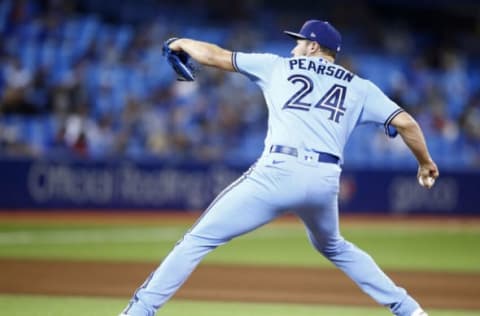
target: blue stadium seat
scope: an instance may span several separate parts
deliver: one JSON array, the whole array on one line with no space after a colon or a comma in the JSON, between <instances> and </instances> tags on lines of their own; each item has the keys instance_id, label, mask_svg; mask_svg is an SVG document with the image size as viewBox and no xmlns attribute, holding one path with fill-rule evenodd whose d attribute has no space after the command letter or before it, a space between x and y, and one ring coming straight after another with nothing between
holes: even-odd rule
<instances>
[{"instance_id":1,"label":"blue stadium seat","mask_svg":"<svg viewBox=\"0 0 480 316\"><path fill-rule=\"evenodd\" d=\"M359 74L370 80L377 85L384 91L388 93L391 87L391 82L392 76L396 73L401 72L404 62L401 58L392 56L365 54L360 54L353 57L358 69Z\"/></svg>"}]
</instances>

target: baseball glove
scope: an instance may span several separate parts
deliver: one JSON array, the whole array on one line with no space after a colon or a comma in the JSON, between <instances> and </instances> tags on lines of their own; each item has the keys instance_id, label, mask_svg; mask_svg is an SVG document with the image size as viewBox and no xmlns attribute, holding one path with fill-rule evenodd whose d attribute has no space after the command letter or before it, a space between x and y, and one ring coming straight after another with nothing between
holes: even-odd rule
<instances>
[{"instance_id":1,"label":"baseball glove","mask_svg":"<svg viewBox=\"0 0 480 316\"><path fill-rule=\"evenodd\" d=\"M169 45L174 41L179 38L171 38L164 42L163 47L163 54L167 59L168 62L173 69L176 73L178 75L177 80L182 81L195 81L195 69L191 61L191 57L185 52L181 51L174 51L169 48Z\"/></svg>"}]
</instances>

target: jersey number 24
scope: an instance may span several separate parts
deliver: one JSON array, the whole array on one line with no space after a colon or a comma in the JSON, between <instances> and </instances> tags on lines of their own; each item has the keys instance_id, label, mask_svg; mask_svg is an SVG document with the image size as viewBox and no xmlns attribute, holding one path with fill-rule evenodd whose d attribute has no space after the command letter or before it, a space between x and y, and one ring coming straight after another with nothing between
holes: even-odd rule
<instances>
[{"instance_id":1,"label":"jersey number 24","mask_svg":"<svg viewBox=\"0 0 480 316\"><path fill-rule=\"evenodd\" d=\"M344 103L346 95L347 89L344 85L334 84L320 99L313 107L324 110L329 111L330 115L328 119L339 123L340 117L344 115L346 110L344 107ZM301 83L300 89L296 91L284 105L282 109L293 109L305 111L309 111L312 107L312 104L302 100L313 91L314 85L313 81L308 77L303 75L295 74L287 78L293 84Z\"/></svg>"}]
</instances>

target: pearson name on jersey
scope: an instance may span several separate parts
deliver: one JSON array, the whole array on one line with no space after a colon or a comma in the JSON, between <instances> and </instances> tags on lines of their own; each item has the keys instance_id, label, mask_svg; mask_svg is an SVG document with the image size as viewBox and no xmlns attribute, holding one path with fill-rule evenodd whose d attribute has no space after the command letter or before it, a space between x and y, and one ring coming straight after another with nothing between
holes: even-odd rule
<instances>
[{"instance_id":1,"label":"pearson name on jersey","mask_svg":"<svg viewBox=\"0 0 480 316\"><path fill-rule=\"evenodd\" d=\"M338 79L343 80L349 82L353 79L354 75L344 69L333 64L327 63L322 59L315 60L303 58L297 59L291 59L289 62L290 70L300 69L315 72L315 73L334 77Z\"/></svg>"}]
</instances>

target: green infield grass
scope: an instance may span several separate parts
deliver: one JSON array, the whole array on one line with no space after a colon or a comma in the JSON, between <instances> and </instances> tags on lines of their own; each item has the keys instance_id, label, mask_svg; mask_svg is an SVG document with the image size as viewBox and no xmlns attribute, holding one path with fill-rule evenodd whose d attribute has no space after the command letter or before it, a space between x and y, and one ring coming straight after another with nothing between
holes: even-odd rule
<instances>
[{"instance_id":1,"label":"green infield grass","mask_svg":"<svg viewBox=\"0 0 480 316\"><path fill-rule=\"evenodd\" d=\"M0 258L70 259L75 260L142 261L159 262L182 236L189 226L184 224L112 224L59 224L3 222L0 225ZM383 224L345 225L342 230L345 237L372 255L381 266L388 269L401 269L459 271L480 271L480 226L461 226L441 224L415 225L400 224L391 225ZM281 222L270 224L256 231L236 239L216 250L205 258L205 262L229 264L256 264L294 266L330 266L329 262L312 249L308 242L303 226L297 222Z\"/></svg>"},{"instance_id":2,"label":"green infield grass","mask_svg":"<svg viewBox=\"0 0 480 316\"><path fill-rule=\"evenodd\" d=\"M321 305L281 304L247 303L215 302L180 300L174 300L165 305L156 315L181 316L226 316L306 316L331 315L340 316L386 316L391 315L386 308L350 307L329 306ZM26 296L0 295L0 308L2 315L31 316L117 316L127 303L129 299L70 297ZM444 310L429 310L430 314L437 316L477 316L479 311Z\"/></svg>"}]
</instances>

